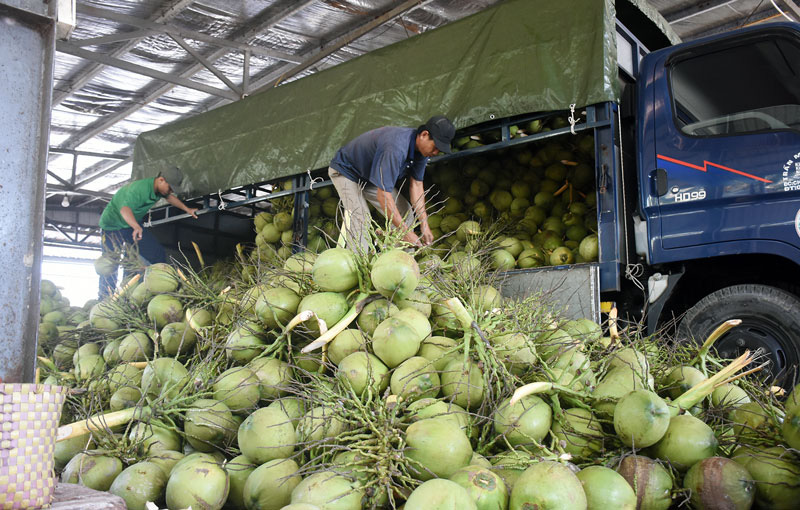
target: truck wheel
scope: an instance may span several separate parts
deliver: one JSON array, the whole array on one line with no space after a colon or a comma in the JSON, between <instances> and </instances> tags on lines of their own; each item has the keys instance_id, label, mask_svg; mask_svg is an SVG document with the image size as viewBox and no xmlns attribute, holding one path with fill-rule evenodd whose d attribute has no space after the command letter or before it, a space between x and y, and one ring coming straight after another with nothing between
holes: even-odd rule
<instances>
[{"instance_id":1,"label":"truck wheel","mask_svg":"<svg viewBox=\"0 0 800 510\"><path fill-rule=\"evenodd\" d=\"M728 287L717 291L705 297L686 313L678 329L678 338L691 339L701 343L723 322L730 319L742 319L742 324L727 333L715 343L717 353L724 358L735 358L748 349L752 352L761 348L771 363L767 368L774 377L780 378L791 373L800 363L800 299L785 291L770 286L746 284Z\"/></svg>"}]
</instances>

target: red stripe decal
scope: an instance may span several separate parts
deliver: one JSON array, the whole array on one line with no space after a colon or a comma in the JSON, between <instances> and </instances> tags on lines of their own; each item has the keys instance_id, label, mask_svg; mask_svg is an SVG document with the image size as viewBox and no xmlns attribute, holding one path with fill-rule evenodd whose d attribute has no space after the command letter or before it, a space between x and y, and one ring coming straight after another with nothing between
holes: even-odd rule
<instances>
[{"instance_id":1,"label":"red stripe decal","mask_svg":"<svg viewBox=\"0 0 800 510\"><path fill-rule=\"evenodd\" d=\"M700 166L676 159L661 155L657 155L657 158L663 160L705 172L709 166L750 178L765 183L770 183L773 181L738 170L708 161L704 161L704 166Z\"/></svg>"}]
</instances>

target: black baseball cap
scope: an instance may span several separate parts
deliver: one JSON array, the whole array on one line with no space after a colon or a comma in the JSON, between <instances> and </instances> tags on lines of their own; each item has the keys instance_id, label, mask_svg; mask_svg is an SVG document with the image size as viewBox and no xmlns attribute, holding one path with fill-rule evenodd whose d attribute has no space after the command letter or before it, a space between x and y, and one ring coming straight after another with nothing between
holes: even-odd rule
<instances>
[{"instance_id":1,"label":"black baseball cap","mask_svg":"<svg viewBox=\"0 0 800 510\"><path fill-rule=\"evenodd\" d=\"M426 123L425 127L431 135L437 149L443 153L452 153L451 144L455 134L455 128L451 121L442 115L432 116Z\"/></svg>"},{"instance_id":2,"label":"black baseball cap","mask_svg":"<svg viewBox=\"0 0 800 510\"><path fill-rule=\"evenodd\" d=\"M163 177L169 185L172 191L176 194L182 193L184 190L183 184L184 176L178 167L173 166L161 171L160 171L157 177Z\"/></svg>"}]
</instances>

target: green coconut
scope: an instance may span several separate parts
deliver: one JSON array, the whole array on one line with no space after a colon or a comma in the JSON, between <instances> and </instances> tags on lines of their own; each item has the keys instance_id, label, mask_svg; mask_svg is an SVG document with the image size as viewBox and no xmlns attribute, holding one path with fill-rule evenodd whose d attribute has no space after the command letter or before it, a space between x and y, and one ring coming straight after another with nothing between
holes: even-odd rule
<instances>
[{"instance_id":1,"label":"green coconut","mask_svg":"<svg viewBox=\"0 0 800 510\"><path fill-rule=\"evenodd\" d=\"M82 381L101 376L105 370L105 362L101 355L95 354L80 358L74 368L74 372L75 376L78 381Z\"/></svg>"},{"instance_id":2,"label":"green coconut","mask_svg":"<svg viewBox=\"0 0 800 510\"><path fill-rule=\"evenodd\" d=\"M716 388L711 395L712 405L720 407L736 407L750 402L751 401L746 391L740 387L732 384L726 384Z\"/></svg>"},{"instance_id":3,"label":"green coconut","mask_svg":"<svg viewBox=\"0 0 800 510\"><path fill-rule=\"evenodd\" d=\"M632 488L622 476L612 469L601 466L590 466L583 469L576 474L582 485L586 496L588 510L605 510L609 509L630 510L637 510L637 498Z\"/></svg>"},{"instance_id":4,"label":"green coconut","mask_svg":"<svg viewBox=\"0 0 800 510\"><path fill-rule=\"evenodd\" d=\"M350 250L343 248L331 248L324 251L317 256L312 269L312 278L315 284L323 291L336 292L345 292L357 286L359 282L359 274L354 253Z\"/></svg>"},{"instance_id":5,"label":"green coconut","mask_svg":"<svg viewBox=\"0 0 800 510\"><path fill-rule=\"evenodd\" d=\"M38 334L39 342L43 343L47 343L51 342L55 340L59 337L59 333L58 329L56 325L48 322L41 322L38 327Z\"/></svg>"},{"instance_id":6,"label":"green coconut","mask_svg":"<svg viewBox=\"0 0 800 510\"><path fill-rule=\"evenodd\" d=\"M292 380L292 376L289 364L276 358L263 357L252 360L246 367L250 369L256 376L259 382L259 392L261 400L268 400L281 397L286 394L288 388Z\"/></svg>"},{"instance_id":7,"label":"green coconut","mask_svg":"<svg viewBox=\"0 0 800 510\"><path fill-rule=\"evenodd\" d=\"M150 423L139 422L133 425L128 433L128 437L133 444L138 444L140 449L143 454L148 455L161 451L169 450L176 451L181 450L181 437L174 431L168 428L159 422L154 421Z\"/></svg>"},{"instance_id":8,"label":"green coconut","mask_svg":"<svg viewBox=\"0 0 800 510\"><path fill-rule=\"evenodd\" d=\"M278 510L286 508L291 501L292 492L302 480L298 473L299 467L293 459L273 459L259 466L248 476L243 489L243 500L247 510Z\"/></svg>"},{"instance_id":9,"label":"green coconut","mask_svg":"<svg viewBox=\"0 0 800 510\"><path fill-rule=\"evenodd\" d=\"M143 370L129 364L123 363L112 368L107 374L107 378L109 389L112 393L124 386L135 387L139 387L141 383L142 375Z\"/></svg>"},{"instance_id":10,"label":"green coconut","mask_svg":"<svg viewBox=\"0 0 800 510\"><path fill-rule=\"evenodd\" d=\"M147 510L146 503L160 500L166 486L168 478L162 469L155 463L143 461L131 465L122 471L115 479L108 490L112 494L119 496L124 500L128 510Z\"/></svg>"},{"instance_id":11,"label":"green coconut","mask_svg":"<svg viewBox=\"0 0 800 510\"><path fill-rule=\"evenodd\" d=\"M108 491L115 478L122 472L123 464L119 459L102 450L92 450L79 453L69 461L61 474L62 483L79 484L98 491Z\"/></svg>"},{"instance_id":12,"label":"green coconut","mask_svg":"<svg viewBox=\"0 0 800 510\"><path fill-rule=\"evenodd\" d=\"M156 397L162 395L168 399L173 399L189 381L189 375L187 370L184 365L174 358L158 358L148 363L142 373L141 387L142 392L152 397Z\"/></svg>"},{"instance_id":13,"label":"green coconut","mask_svg":"<svg viewBox=\"0 0 800 510\"><path fill-rule=\"evenodd\" d=\"M427 318L431 316L432 306L429 298L425 293L420 290L414 290L411 295L404 299L396 299L395 302L400 309L412 308Z\"/></svg>"},{"instance_id":14,"label":"green coconut","mask_svg":"<svg viewBox=\"0 0 800 510\"><path fill-rule=\"evenodd\" d=\"M88 433L67 439L56 442L54 448L54 462L56 471L61 472L70 460L81 451L93 449L95 444Z\"/></svg>"},{"instance_id":15,"label":"green coconut","mask_svg":"<svg viewBox=\"0 0 800 510\"><path fill-rule=\"evenodd\" d=\"M792 449L800 450L800 408L794 407L785 415L781 429L784 440Z\"/></svg>"},{"instance_id":16,"label":"green coconut","mask_svg":"<svg viewBox=\"0 0 800 510\"><path fill-rule=\"evenodd\" d=\"M365 350L367 343L367 339L361 331L357 329L343 329L328 345L327 350L328 359L335 364L339 365L343 359L355 352Z\"/></svg>"},{"instance_id":17,"label":"green coconut","mask_svg":"<svg viewBox=\"0 0 800 510\"><path fill-rule=\"evenodd\" d=\"M327 328L331 328L345 316L349 307L346 299L342 294L334 292L321 292L308 295L302 299L298 306L297 312L298 314L305 311L311 311L315 313L317 317L325 322ZM314 334L319 335L320 331L317 319L312 318L304 323L307 328Z\"/></svg>"},{"instance_id":18,"label":"green coconut","mask_svg":"<svg viewBox=\"0 0 800 510\"><path fill-rule=\"evenodd\" d=\"M95 271L99 276L104 277L108 277L116 273L118 269L118 263L111 256L103 254L94 261L94 267Z\"/></svg>"},{"instance_id":19,"label":"green coconut","mask_svg":"<svg viewBox=\"0 0 800 510\"><path fill-rule=\"evenodd\" d=\"M456 471L449 479L466 489L470 497L475 503L477 510L501 510L507 508L508 504L508 491L503 481L500 476L488 469L490 466L480 466L471 464Z\"/></svg>"},{"instance_id":20,"label":"green coconut","mask_svg":"<svg viewBox=\"0 0 800 510\"><path fill-rule=\"evenodd\" d=\"M293 425L297 426L297 424L307 411L307 404L305 400L297 397L282 397L284 398L277 399L270 403L268 407L272 408L276 408L284 412L289 418Z\"/></svg>"},{"instance_id":21,"label":"green coconut","mask_svg":"<svg viewBox=\"0 0 800 510\"><path fill-rule=\"evenodd\" d=\"M153 293L149 292L146 286L142 284L139 284L131 291L127 295L128 299L137 306L142 306L146 304L154 295Z\"/></svg>"},{"instance_id":22,"label":"green coconut","mask_svg":"<svg viewBox=\"0 0 800 510\"><path fill-rule=\"evenodd\" d=\"M246 510L244 494L244 488L249 477L255 470L257 466L252 463L245 455L239 455L226 462L222 467L228 475L229 481L229 491L227 500L225 505L232 510Z\"/></svg>"},{"instance_id":23,"label":"green coconut","mask_svg":"<svg viewBox=\"0 0 800 510\"><path fill-rule=\"evenodd\" d=\"M186 456L182 453L177 451L166 450L154 452L147 457L147 461L155 464L160 467L165 474L169 477L174 466Z\"/></svg>"},{"instance_id":24,"label":"green coconut","mask_svg":"<svg viewBox=\"0 0 800 510\"><path fill-rule=\"evenodd\" d=\"M588 506L587 499L580 480L570 469L561 463L550 461L542 461L526 469L517 480L512 490L509 502L509 510L524 510L538 508L553 510L586 510Z\"/></svg>"},{"instance_id":25,"label":"green coconut","mask_svg":"<svg viewBox=\"0 0 800 510\"><path fill-rule=\"evenodd\" d=\"M111 394L109 401L109 408L113 411L117 411L135 406L142 398L142 393L139 388L135 387L125 386L119 388Z\"/></svg>"},{"instance_id":26,"label":"green coconut","mask_svg":"<svg viewBox=\"0 0 800 510\"><path fill-rule=\"evenodd\" d=\"M293 290L285 287L275 287L266 290L259 295L254 306L254 310L257 317L266 327L274 329L281 328L289 322L295 315L299 306L301 299Z\"/></svg>"},{"instance_id":27,"label":"green coconut","mask_svg":"<svg viewBox=\"0 0 800 510\"><path fill-rule=\"evenodd\" d=\"M114 339L106 344L103 348L102 355L104 359L107 364L118 364L121 360L119 353L119 348L122 339Z\"/></svg>"},{"instance_id":28,"label":"green coconut","mask_svg":"<svg viewBox=\"0 0 800 510\"><path fill-rule=\"evenodd\" d=\"M176 271L173 267L165 263L156 263L147 267L145 271L142 285L144 285L149 292L153 294L162 294L176 291L180 284L180 280Z\"/></svg>"},{"instance_id":29,"label":"green coconut","mask_svg":"<svg viewBox=\"0 0 800 510\"><path fill-rule=\"evenodd\" d=\"M69 368L73 366L73 358L77 348L77 344L74 340L68 339L70 340L64 340L60 342L54 347L53 354L53 359L57 367L61 369Z\"/></svg>"},{"instance_id":30,"label":"green coconut","mask_svg":"<svg viewBox=\"0 0 800 510\"><path fill-rule=\"evenodd\" d=\"M293 453L296 440L295 428L286 413L276 407L267 407L256 410L243 421L238 430L238 442L241 452L249 459L258 465L262 464L271 460L288 458Z\"/></svg>"},{"instance_id":31,"label":"green coconut","mask_svg":"<svg viewBox=\"0 0 800 510\"><path fill-rule=\"evenodd\" d=\"M185 314L185 321L196 333L200 332L205 328L209 326L213 323L214 318L212 314L209 310L201 308L187 308Z\"/></svg>"},{"instance_id":32,"label":"green coconut","mask_svg":"<svg viewBox=\"0 0 800 510\"><path fill-rule=\"evenodd\" d=\"M392 393L401 397L406 401L412 402L424 398L432 398L438 396L440 389L440 379L434 365L426 358L419 356L415 356L406 360L396 367L391 376L391 389Z\"/></svg>"},{"instance_id":33,"label":"green coconut","mask_svg":"<svg viewBox=\"0 0 800 510\"><path fill-rule=\"evenodd\" d=\"M597 413L603 416L613 417L616 404L621 397L635 390L642 389L650 389L645 383L645 376L625 366L619 366L609 370L595 388L593 395L595 399L594 408Z\"/></svg>"},{"instance_id":34,"label":"green coconut","mask_svg":"<svg viewBox=\"0 0 800 510\"><path fill-rule=\"evenodd\" d=\"M619 439L627 446L638 448L643 448L653 445L662 439L670 425L670 412L666 402L653 392L642 390L637 390L624 395L617 403L614 414L614 428Z\"/></svg>"},{"instance_id":35,"label":"green coconut","mask_svg":"<svg viewBox=\"0 0 800 510\"><path fill-rule=\"evenodd\" d=\"M197 340L197 336L194 330L188 326L187 322L175 322L166 325L161 331L159 338L162 347L165 353L171 356L175 356L192 350Z\"/></svg>"},{"instance_id":36,"label":"green coconut","mask_svg":"<svg viewBox=\"0 0 800 510\"><path fill-rule=\"evenodd\" d=\"M190 405L185 413L184 426L185 437L194 449L200 452L212 452L225 446L226 443L234 437L238 424L234 420L229 408L224 403L211 399L198 399Z\"/></svg>"},{"instance_id":37,"label":"green coconut","mask_svg":"<svg viewBox=\"0 0 800 510\"><path fill-rule=\"evenodd\" d=\"M713 431L707 424L692 415L686 414L671 418L667 430L662 439L651 448L655 457L669 462L680 471L686 471L694 464L704 459L715 455L719 444Z\"/></svg>"},{"instance_id":38,"label":"green coconut","mask_svg":"<svg viewBox=\"0 0 800 510\"><path fill-rule=\"evenodd\" d=\"M380 299L366 304L359 314L356 321L359 329L369 336L373 334L378 325L391 315L399 311L398 306L385 299Z\"/></svg>"},{"instance_id":39,"label":"green coconut","mask_svg":"<svg viewBox=\"0 0 800 510\"><path fill-rule=\"evenodd\" d=\"M474 499L463 486L453 481L442 479L433 479L425 482L415 489L410 495L405 505L405 510L479 510ZM501 510L506 507L485 507L488 508L496 508Z\"/></svg>"},{"instance_id":40,"label":"green coconut","mask_svg":"<svg viewBox=\"0 0 800 510\"><path fill-rule=\"evenodd\" d=\"M690 366L679 366L674 368L670 371L662 382L661 386L670 398L675 399L697 384L707 379L700 370Z\"/></svg>"},{"instance_id":41,"label":"green coconut","mask_svg":"<svg viewBox=\"0 0 800 510\"><path fill-rule=\"evenodd\" d=\"M150 337L144 331L134 331L123 338L119 346L118 353L120 360L125 362L146 361L152 358L154 351L154 344Z\"/></svg>"},{"instance_id":42,"label":"green coconut","mask_svg":"<svg viewBox=\"0 0 800 510\"><path fill-rule=\"evenodd\" d=\"M246 321L231 331L226 338L225 347L226 357L233 362L241 365L249 362L262 353L266 344L266 332L257 322Z\"/></svg>"},{"instance_id":43,"label":"green coconut","mask_svg":"<svg viewBox=\"0 0 800 510\"><path fill-rule=\"evenodd\" d=\"M154 322L159 329L170 323L181 321L184 313L182 303L176 298L166 294L160 294L153 297L149 302L147 306L147 315L150 320Z\"/></svg>"},{"instance_id":44,"label":"green coconut","mask_svg":"<svg viewBox=\"0 0 800 510\"><path fill-rule=\"evenodd\" d=\"M624 456L615 470L625 478L636 494L637 502L637 510L667 510L672 504L671 492L673 481L669 471L661 464L647 457L635 455Z\"/></svg>"},{"instance_id":45,"label":"green coconut","mask_svg":"<svg viewBox=\"0 0 800 510\"><path fill-rule=\"evenodd\" d=\"M499 356L505 366L514 374L520 375L531 369L538 361L534 344L526 335L518 332L500 334L490 338L490 342L495 346L495 353Z\"/></svg>"},{"instance_id":46,"label":"green coconut","mask_svg":"<svg viewBox=\"0 0 800 510\"><path fill-rule=\"evenodd\" d=\"M330 472L318 472L304 478L294 489L291 494L291 504L305 503L318 506L322 510L362 510L361 502L363 495L363 490L358 482Z\"/></svg>"},{"instance_id":47,"label":"green coconut","mask_svg":"<svg viewBox=\"0 0 800 510\"><path fill-rule=\"evenodd\" d=\"M411 296L418 284L421 275L418 264L411 255L400 249L393 249L380 254L373 264L370 275L373 286L383 296L391 300L402 300Z\"/></svg>"},{"instance_id":48,"label":"green coconut","mask_svg":"<svg viewBox=\"0 0 800 510\"><path fill-rule=\"evenodd\" d=\"M337 413L334 407L330 406L318 406L311 409L300 419L297 425L297 438L299 443L316 442L321 442L325 440L336 439L346 428L346 424Z\"/></svg>"},{"instance_id":49,"label":"green coconut","mask_svg":"<svg viewBox=\"0 0 800 510\"><path fill-rule=\"evenodd\" d=\"M119 329L120 327L119 323L115 320L117 317L117 312L113 304L107 301L103 301L93 306L90 311L89 318L91 325L100 331L109 332Z\"/></svg>"},{"instance_id":50,"label":"green coconut","mask_svg":"<svg viewBox=\"0 0 800 510\"><path fill-rule=\"evenodd\" d=\"M645 354L631 347L624 347L624 348L614 351L610 358L609 367L614 368L622 367L631 370L635 373L641 375L649 374L650 366Z\"/></svg>"},{"instance_id":51,"label":"green coconut","mask_svg":"<svg viewBox=\"0 0 800 510\"><path fill-rule=\"evenodd\" d=\"M710 510L720 508L735 510L746 510L752 507L757 489L748 470L735 461L721 457L711 457L702 460L691 467L687 472L682 486L690 491L692 506L699 510Z\"/></svg>"},{"instance_id":52,"label":"green coconut","mask_svg":"<svg viewBox=\"0 0 800 510\"><path fill-rule=\"evenodd\" d=\"M254 372L250 369L246 367L233 367L220 374L212 386L213 394L213 398L225 404L234 413L244 413L256 407L260 399L260 381Z\"/></svg>"},{"instance_id":53,"label":"green coconut","mask_svg":"<svg viewBox=\"0 0 800 510\"><path fill-rule=\"evenodd\" d=\"M432 329L428 317L423 314L414 308L401 308L399 311L392 315L392 317L406 322L416 331L421 339L428 337L431 333Z\"/></svg>"},{"instance_id":54,"label":"green coconut","mask_svg":"<svg viewBox=\"0 0 800 510\"><path fill-rule=\"evenodd\" d=\"M348 383L357 397L362 395L367 388L370 388L373 396L376 396L384 390L389 384L389 370L377 357L369 353L363 351L359 351L346 356L339 364L337 376Z\"/></svg>"},{"instance_id":55,"label":"green coconut","mask_svg":"<svg viewBox=\"0 0 800 510\"><path fill-rule=\"evenodd\" d=\"M454 403L466 409L477 407L482 403L485 395L485 384L482 372L476 364L470 361L465 363L463 360L456 359L449 362L440 376L443 395L449 399Z\"/></svg>"},{"instance_id":56,"label":"green coconut","mask_svg":"<svg viewBox=\"0 0 800 510\"><path fill-rule=\"evenodd\" d=\"M289 257L284 263L283 268L292 273L311 274L315 260L317 255L309 251L306 251L297 253Z\"/></svg>"},{"instance_id":57,"label":"green coconut","mask_svg":"<svg viewBox=\"0 0 800 510\"><path fill-rule=\"evenodd\" d=\"M229 490L229 480L226 471L216 463L208 461L206 457L201 457L187 461L191 455L181 461L174 467L166 487L166 501L168 508L182 509L190 507L198 509L220 510L226 501Z\"/></svg>"},{"instance_id":58,"label":"green coconut","mask_svg":"<svg viewBox=\"0 0 800 510\"><path fill-rule=\"evenodd\" d=\"M510 403L510 398L503 400L494 411L493 420L494 431L503 436L513 446L538 443L546 436L550 429L552 421L552 411L549 405L536 395L527 395L512 405Z\"/></svg>"},{"instance_id":59,"label":"green coconut","mask_svg":"<svg viewBox=\"0 0 800 510\"><path fill-rule=\"evenodd\" d=\"M422 398L410 404L407 408L408 415L412 422L430 418L449 420L467 434L471 432L477 432L477 428L472 428L469 414L464 409L457 405L433 398Z\"/></svg>"},{"instance_id":60,"label":"green coconut","mask_svg":"<svg viewBox=\"0 0 800 510\"><path fill-rule=\"evenodd\" d=\"M372 336L372 347L374 352L389 368L393 368L416 354L419 349L423 338L413 326L404 320L393 317L389 317L379 324Z\"/></svg>"},{"instance_id":61,"label":"green coconut","mask_svg":"<svg viewBox=\"0 0 800 510\"><path fill-rule=\"evenodd\" d=\"M746 455L744 461L737 459L746 469L752 477L756 487L755 508L782 510L796 509L800 498L800 462L794 454L780 446L772 446L774 447L754 449Z\"/></svg>"},{"instance_id":62,"label":"green coconut","mask_svg":"<svg viewBox=\"0 0 800 510\"><path fill-rule=\"evenodd\" d=\"M418 352L418 355L427 359L432 362L436 371L441 372L450 361L457 359L459 355L458 348L460 345L457 341L448 337L440 336L428 336L422 343Z\"/></svg>"},{"instance_id":63,"label":"green coconut","mask_svg":"<svg viewBox=\"0 0 800 510\"><path fill-rule=\"evenodd\" d=\"M593 455L602 450L604 437L602 427L598 419L588 409L580 408L570 408L564 410L559 419L554 421L552 428L552 434L563 445L564 451L574 456L586 459L590 459Z\"/></svg>"},{"instance_id":64,"label":"green coconut","mask_svg":"<svg viewBox=\"0 0 800 510\"><path fill-rule=\"evenodd\" d=\"M407 449L405 453L406 458L411 462L413 476L424 481L435 477L446 478L451 476L459 469L467 465L471 460L473 452L469 439L463 431L453 421L437 418L431 418L418 421L409 426L406 432L406 439Z\"/></svg>"}]
</instances>

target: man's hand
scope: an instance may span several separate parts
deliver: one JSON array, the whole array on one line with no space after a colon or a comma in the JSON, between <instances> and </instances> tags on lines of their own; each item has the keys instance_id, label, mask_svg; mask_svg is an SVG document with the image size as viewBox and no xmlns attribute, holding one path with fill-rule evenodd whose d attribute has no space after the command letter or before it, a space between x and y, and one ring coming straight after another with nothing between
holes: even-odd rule
<instances>
[{"instance_id":1,"label":"man's hand","mask_svg":"<svg viewBox=\"0 0 800 510\"><path fill-rule=\"evenodd\" d=\"M432 244L434 239L432 232L426 220L421 223L420 227L422 235L421 241L424 246L428 246Z\"/></svg>"},{"instance_id":2,"label":"man's hand","mask_svg":"<svg viewBox=\"0 0 800 510\"><path fill-rule=\"evenodd\" d=\"M196 214L196 213L198 210L198 208L188 208L188 206L185 210L185 212L195 219L199 218L198 217Z\"/></svg>"},{"instance_id":3,"label":"man's hand","mask_svg":"<svg viewBox=\"0 0 800 510\"><path fill-rule=\"evenodd\" d=\"M132 238L134 242L137 242L142 239L143 231L141 226L139 225L135 225L137 226L132 227L133 231L132 234Z\"/></svg>"},{"instance_id":4,"label":"man's hand","mask_svg":"<svg viewBox=\"0 0 800 510\"><path fill-rule=\"evenodd\" d=\"M404 237L403 236L403 240L413 245L419 247L423 247L422 243L417 235L412 231L408 231Z\"/></svg>"}]
</instances>

